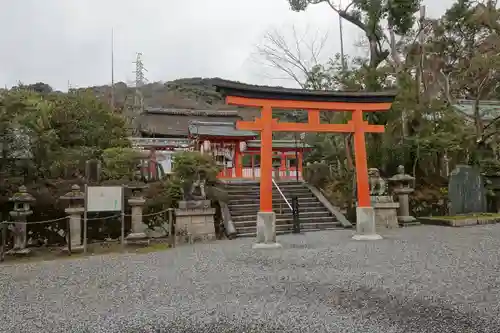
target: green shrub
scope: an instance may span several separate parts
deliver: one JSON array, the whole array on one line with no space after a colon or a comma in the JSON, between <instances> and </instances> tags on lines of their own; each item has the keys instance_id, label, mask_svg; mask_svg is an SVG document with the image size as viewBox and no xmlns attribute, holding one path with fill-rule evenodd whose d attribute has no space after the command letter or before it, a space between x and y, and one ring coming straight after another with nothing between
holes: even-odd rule
<instances>
[{"instance_id":1,"label":"green shrub","mask_svg":"<svg viewBox=\"0 0 500 333\"><path fill-rule=\"evenodd\" d=\"M219 170L212 156L208 155L204 155L198 152L192 152L186 151L175 154L174 161L174 177L178 178L182 182L193 182L199 177L206 180L208 183L212 183L216 181Z\"/></svg>"},{"instance_id":2,"label":"green shrub","mask_svg":"<svg viewBox=\"0 0 500 333\"><path fill-rule=\"evenodd\" d=\"M102 175L103 179L111 180L122 179L130 179L132 178L141 158L140 153L134 149L130 148L108 148L103 151L102 156Z\"/></svg>"}]
</instances>

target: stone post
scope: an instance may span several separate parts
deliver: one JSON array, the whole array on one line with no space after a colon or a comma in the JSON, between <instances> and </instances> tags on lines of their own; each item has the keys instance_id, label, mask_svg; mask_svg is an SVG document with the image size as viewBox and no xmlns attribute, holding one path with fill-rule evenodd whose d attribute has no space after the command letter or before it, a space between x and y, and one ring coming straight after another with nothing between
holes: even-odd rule
<instances>
[{"instance_id":1,"label":"stone post","mask_svg":"<svg viewBox=\"0 0 500 333\"><path fill-rule=\"evenodd\" d=\"M71 191L60 197L60 200L68 202L68 206L65 210L65 212L68 216L69 220L69 233L66 237L67 242L68 246L64 249L67 251L71 250L71 252L79 252L83 251L83 248L81 234L82 233L81 226L81 216L84 211L84 198L85 194L80 190L80 186L76 184L71 187Z\"/></svg>"},{"instance_id":2,"label":"stone post","mask_svg":"<svg viewBox=\"0 0 500 333\"><path fill-rule=\"evenodd\" d=\"M131 232L126 238L127 243L131 244L134 243L141 243L147 238L146 231L148 227L143 222L143 208L146 201L144 197L143 191L148 187L144 184L132 184L127 186L132 192L132 196L127 200L131 207Z\"/></svg>"},{"instance_id":3,"label":"stone post","mask_svg":"<svg viewBox=\"0 0 500 333\"><path fill-rule=\"evenodd\" d=\"M14 207L12 211L10 211L10 215L16 222L14 225L13 234L14 232L14 244L13 248L9 253L13 254L24 255L28 255L31 251L27 247L27 226L26 224L27 220L27 216L31 215L33 212L31 209L30 204L34 202L35 198L27 192L26 186L21 186L18 191L9 199L14 203Z\"/></svg>"},{"instance_id":4,"label":"stone post","mask_svg":"<svg viewBox=\"0 0 500 333\"><path fill-rule=\"evenodd\" d=\"M415 217L410 215L409 198L409 194L413 192L412 183L415 178L405 173L404 166L400 165L398 168L398 173L394 176L389 179L389 183L393 184L392 189L393 193L397 196L399 204L398 221L400 225L414 225L419 224Z\"/></svg>"}]
</instances>

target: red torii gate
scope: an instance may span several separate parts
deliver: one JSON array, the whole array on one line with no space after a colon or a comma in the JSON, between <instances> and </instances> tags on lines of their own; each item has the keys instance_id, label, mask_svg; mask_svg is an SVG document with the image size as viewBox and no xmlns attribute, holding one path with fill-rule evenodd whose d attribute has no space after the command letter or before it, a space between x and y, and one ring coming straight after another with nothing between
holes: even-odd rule
<instances>
[{"instance_id":1,"label":"red torii gate","mask_svg":"<svg viewBox=\"0 0 500 333\"><path fill-rule=\"evenodd\" d=\"M368 171L365 138L365 133L384 133L384 125L371 125L363 119L363 112L382 111L389 111L396 94L392 92L379 92L375 93L361 92L350 92L318 91L249 85L225 80L215 79L214 86L226 96L226 104L249 107L257 107L261 109L261 118L256 118L253 122L245 121L238 121L236 126L239 130L261 131L261 167L260 190L260 213L272 213L272 132L319 132L354 133L354 144L358 202L357 217L358 233L365 234L375 234L374 215L371 207L368 178ZM285 109L299 109L306 110L308 114L308 123L300 123L280 122L272 117L272 108ZM320 111L352 111L352 119L345 124L323 124L320 120Z\"/></svg>"}]
</instances>

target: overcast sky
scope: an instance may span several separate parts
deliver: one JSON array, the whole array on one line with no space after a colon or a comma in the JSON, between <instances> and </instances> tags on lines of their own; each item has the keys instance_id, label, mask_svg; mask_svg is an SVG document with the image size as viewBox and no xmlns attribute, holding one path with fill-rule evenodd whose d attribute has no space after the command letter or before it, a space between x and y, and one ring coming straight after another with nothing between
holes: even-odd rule
<instances>
[{"instance_id":1,"label":"overcast sky","mask_svg":"<svg viewBox=\"0 0 500 333\"><path fill-rule=\"evenodd\" d=\"M300 33L312 36L328 34L328 44L324 50L324 57L338 53L338 16L326 5L310 6L306 12L297 13L290 11L287 0L1 0L0 21L0 41L2 48L0 55L0 84L10 86L20 81L27 84L42 81L48 83L57 89L66 90L69 82L74 87L105 84L111 82L111 30L114 29L115 81L133 82L134 60L137 52L142 52L149 81L165 81L185 77L220 77L255 83L271 84L269 75L255 59L255 46L262 42L264 33L273 29L285 31L294 25ZM357 52L354 43L362 37L358 29L345 23L345 44L347 53ZM453 0L426 0L428 15L434 17L443 13ZM291 85L283 82L274 82L281 85Z\"/></svg>"}]
</instances>

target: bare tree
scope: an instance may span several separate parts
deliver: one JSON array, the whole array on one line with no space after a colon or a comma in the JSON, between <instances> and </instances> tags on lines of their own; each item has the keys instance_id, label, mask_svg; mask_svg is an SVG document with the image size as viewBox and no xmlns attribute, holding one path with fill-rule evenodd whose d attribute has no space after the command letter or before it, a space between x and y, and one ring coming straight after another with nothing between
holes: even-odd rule
<instances>
[{"instance_id":1,"label":"bare tree","mask_svg":"<svg viewBox=\"0 0 500 333\"><path fill-rule=\"evenodd\" d=\"M311 72L314 67L319 65L326 60L323 56L328 34L321 34L318 30L312 37L308 29L301 35L293 25L290 31L292 36L288 37L276 28L266 33L262 43L257 46L256 61L268 68L272 69L275 73L269 75L272 79L283 80L292 80L301 87L304 88L307 81L312 79Z\"/></svg>"}]
</instances>

